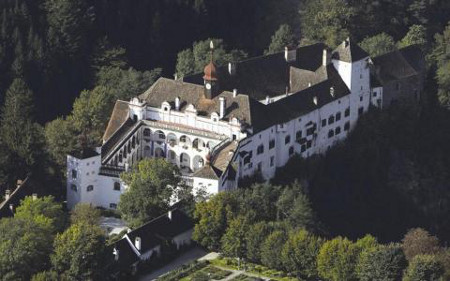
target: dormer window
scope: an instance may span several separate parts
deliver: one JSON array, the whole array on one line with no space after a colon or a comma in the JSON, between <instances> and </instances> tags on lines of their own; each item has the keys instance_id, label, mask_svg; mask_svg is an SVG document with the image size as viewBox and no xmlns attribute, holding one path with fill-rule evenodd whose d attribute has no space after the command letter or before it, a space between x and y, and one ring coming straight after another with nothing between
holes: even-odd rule
<instances>
[{"instance_id":1,"label":"dormer window","mask_svg":"<svg viewBox=\"0 0 450 281\"><path fill-rule=\"evenodd\" d=\"M161 106L162 110L166 112L170 111L171 108L170 104L166 101L164 101Z\"/></svg>"}]
</instances>

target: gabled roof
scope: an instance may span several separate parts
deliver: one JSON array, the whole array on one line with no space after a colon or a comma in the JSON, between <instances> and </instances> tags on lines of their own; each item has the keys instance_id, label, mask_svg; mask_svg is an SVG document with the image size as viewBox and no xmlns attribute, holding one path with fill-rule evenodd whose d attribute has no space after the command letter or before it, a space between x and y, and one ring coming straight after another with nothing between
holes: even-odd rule
<instances>
[{"instance_id":1,"label":"gabled roof","mask_svg":"<svg viewBox=\"0 0 450 281\"><path fill-rule=\"evenodd\" d=\"M195 172L193 173L192 177L197 178L209 179L218 180L220 177L222 173L222 172L209 164L207 164Z\"/></svg>"},{"instance_id":2,"label":"gabled roof","mask_svg":"<svg viewBox=\"0 0 450 281\"><path fill-rule=\"evenodd\" d=\"M369 54L365 51L357 44L353 42L349 39L346 39L333 51L332 58L335 59L346 62L350 63L358 61L363 59L369 57Z\"/></svg>"},{"instance_id":3,"label":"gabled roof","mask_svg":"<svg viewBox=\"0 0 450 281\"><path fill-rule=\"evenodd\" d=\"M409 46L399 50L395 50L389 53L381 55L372 59L375 66L377 70L379 79L382 84L397 80L403 79L409 77L420 74L423 70L423 54L418 46Z\"/></svg>"},{"instance_id":4,"label":"gabled roof","mask_svg":"<svg viewBox=\"0 0 450 281\"><path fill-rule=\"evenodd\" d=\"M111 117L108 123L108 125L103 136L103 141L105 142L124 124L129 117L129 107L127 102L119 100L117 100L114 107Z\"/></svg>"},{"instance_id":5,"label":"gabled roof","mask_svg":"<svg viewBox=\"0 0 450 281\"><path fill-rule=\"evenodd\" d=\"M161 104L165 101L169 102L174 109L175 98L180 97L180 111L184 111L190 103L194 106L200 116L209 116L214 112L219 113L219 97L224 97L226 102L226 110L224 118L225 120L229 120L234 117L249 124L252 124L251 105L250 96L239 94L234 98L232 92L224 91L212 99L207 99L204 95L204 86L165 78L160 78L143 94L138 97L147 103L147 105L154 107L161 107Z\"/></svg>"},{"instance_id":6,"label":"gabled roof","mask_svg":"<svg viewBox=\"0 0 450 281\"><path fill-rule=\"evenodd\" d=\"M162 215L152 220L140 227L132 231L127 234L133 244L137 236L141 238L141 253L144 253L158 245L165 239L171 239L193 228L194 225L191 219L181 210L176 209L172 211L172 217L170 220L167 214Z\"/></svg>"},{"instance_id":7,"label":"gabled roof","mask_svg":"<svg viewBox=\"0 0 450 281\"><path fill-rule=\"evenodd\" d=\"M217 68L218 81L221 89L230 92L237 88L240 93L247 95L256 100L264 100L266 96L273 97L284 93L289 85L289 72L291 66L312 71L316 70L322 64L322 54L323 50L326 46L322 43L318 43L312 45L300 47L297 50L296 60L292 62L287 63L283 52L252 58L235 63L235 73L230 75L227 65L223 66ZM184 77L183 81L199 85L203 85L203 73L199 73L190 76Z\"/></svg>"}]
</instances>

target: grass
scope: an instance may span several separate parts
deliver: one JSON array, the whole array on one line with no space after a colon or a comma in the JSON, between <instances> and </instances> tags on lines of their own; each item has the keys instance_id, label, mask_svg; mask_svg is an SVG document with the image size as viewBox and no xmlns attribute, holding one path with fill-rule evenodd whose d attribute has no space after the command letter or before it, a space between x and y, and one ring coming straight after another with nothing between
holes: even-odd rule
<instances>
[{"instance_id":1,"label":"grass","mask_svg":"<svg viewBox=\"0 0 450 281\"><path fill-rule=\"evenodd\" d=\"M292 277L288 277L285 272L276 270L260 265L246 262L245 265L245 271L254 275L261 277L270 278L271 280L284 281L298 281L299 279ZM236 259L226 258L218 258L211 261L211 264L217 266L224 268L232 269L234 270L238 270L238 264ZM240 270L243 270L243 265L241 264Z\"/></svg>"}]
</instances>

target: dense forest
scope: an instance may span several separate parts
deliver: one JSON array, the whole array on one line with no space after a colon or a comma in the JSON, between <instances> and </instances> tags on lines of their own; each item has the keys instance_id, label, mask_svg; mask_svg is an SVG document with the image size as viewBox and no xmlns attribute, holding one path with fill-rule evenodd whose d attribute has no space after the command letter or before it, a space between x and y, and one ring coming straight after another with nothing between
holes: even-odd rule
<instances>
[{"instance_id":1,"label":"dense forest","mask_svg":"<svg viewBox=\"0 0 450 281\"><path fill-rule=\"evenodd\" d=\"M100 144L102 135L116 99L128 99L144 91L159 77L181 76L201 71L207 60L209 39L215 40L217 64L280 51L288 44L306 45L315 42L325 42L332 48L348 36L374 56L417 43L423 51L427 62L425 96L424 103L414 107L398 104L385 111L372 110L362 118L346 142L330 150L327 154L306 160L295 158L279 172L270 185L248 187L238 192L239 200L232 194L210 200L218 206L197 204L197 210L225 212L221 200L230 196L235 212L229 221L222 221L215 241L202 241L201 224L197 225L197 241L209 248L227 251L226 239L232 240L233 232L222 242L222 236L228 228L234 231L247 220L272 224L287 237L291 230L305 229L313 235L325 239L341 235L355 240L369 233L382 242L399 241L411 227L424 227L444 244L450 242L450 149L450 1L443 0L132 0L1 0L0 5L0 146L0 195L18 179L22 179L31 174L41 182L41 193L54 195L33 203L28 199L22 202L19 218L0 220L2 233L0 271L7 280L27 280L38 271L51 269L81 279L89 278L96 279L101 273L91 271L101 257L93 257L92 264L82 263L73 256L73 260L64 260L72 250L104 253L104 238L98 229L89 226L96 224L99 215L87 207L82 207L72 216L70 227L68 221L58 222L62 209L58 201L64 200L64 169L67 154ZM149 214L147 209L138 213L137 225L168 208L164 203ZM270 265L271 261L256 257L247 258L295 273L291 263ZM126 211L139 196L131 194L122 206L124 218L137 216ZM242 208L244 204L262 208L258 215ZM14 266L6 258L13 249L17 254ZM82 235L87 235L93 242L84 248ZM398 244L383 249L398 253ZM273 253L269 244L266 248L268 258ZM77 215L90 222L78 223ZM277 244L279 233L270 238ZM39 267L30 266L37 261L42 261ZM256 247L245 255L262 250ZM310 234L297 233L301 238ZM147 206L143 199L140 206Z\"/></svg>"}]
</instances>

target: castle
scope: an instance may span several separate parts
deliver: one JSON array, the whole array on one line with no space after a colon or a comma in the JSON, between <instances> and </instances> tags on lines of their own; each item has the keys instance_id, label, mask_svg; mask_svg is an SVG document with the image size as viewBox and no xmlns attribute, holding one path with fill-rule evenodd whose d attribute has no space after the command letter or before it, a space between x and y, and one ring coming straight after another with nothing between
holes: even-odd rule
<instances>
[{"instance_id":1,"label":"castle","mask_svg":"<svg viewBox=\"0 0 450 281\"><path fill-rule=\"evenodd\" d=\"M88 154L67 156L67 200L69 209L80 202L111 209L116 208L121 195L127 188L119 178L120 174L142 159L149 157L162 157L180 168L183 180L196 191L202 189L211 194L236 188L242 178L259 173L266 179L273 178L277 168L284 166L290 158L296 154L305 157L324 152L337 143L344 140L357 123L359 117L373 107L383 108L398 100L416 102L420 100L423 86L424 58L419 48L412 46L373 58L356 44L347 39L334 50L321 43L300 47L286 47L284 52L253 58L219 67L214 64L213 57L202 73L178 79L160 78L145 92L129 101L117 101L103 137L103 146Z\"/></svg>"}]
</instances>

